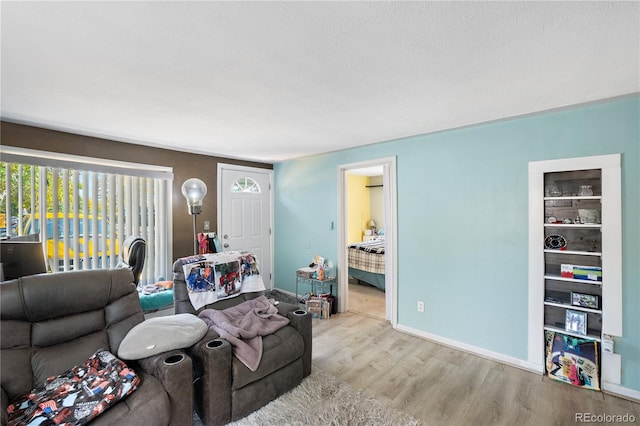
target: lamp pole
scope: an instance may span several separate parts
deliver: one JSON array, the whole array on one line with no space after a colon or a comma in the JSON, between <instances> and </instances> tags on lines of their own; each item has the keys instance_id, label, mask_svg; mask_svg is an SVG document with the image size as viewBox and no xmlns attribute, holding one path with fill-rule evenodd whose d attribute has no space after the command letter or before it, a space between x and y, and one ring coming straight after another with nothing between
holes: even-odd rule
<instances>
[{"instance_id":1,"label":"lamp pole","mask_svg":"<svg viewBox=\"0 0 640 426\"><path fill-rule=\"evenodd\" d=\"M197 255L198 251L197 250L197 233L196 222L197 214L192 214L193 220L193 225L194 245L194 255Z\"/></svg>"}]
</instances>

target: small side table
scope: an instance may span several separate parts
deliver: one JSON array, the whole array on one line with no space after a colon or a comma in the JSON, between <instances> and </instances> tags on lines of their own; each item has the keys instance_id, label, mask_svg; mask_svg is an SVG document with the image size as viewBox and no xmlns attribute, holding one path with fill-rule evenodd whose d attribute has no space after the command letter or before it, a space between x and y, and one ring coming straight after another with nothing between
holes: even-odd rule
<instances>
[{"instance_id":1,"label":"small side table","mask_svg":"<svg viewBox=\"0 0 640 426\"><path fill-rule=\"evenodd\" d=\"M299 303L298 289L299 285L310 285L310 291L314 294L325 293L325 290L328 286L330 294L333 294L333 285L337 283L337 277L329 277L325 279L321 280L315 278L311 278L309 271L309 268L301 268L296 271L296 299Z\"/></svg>"}]
</instances>

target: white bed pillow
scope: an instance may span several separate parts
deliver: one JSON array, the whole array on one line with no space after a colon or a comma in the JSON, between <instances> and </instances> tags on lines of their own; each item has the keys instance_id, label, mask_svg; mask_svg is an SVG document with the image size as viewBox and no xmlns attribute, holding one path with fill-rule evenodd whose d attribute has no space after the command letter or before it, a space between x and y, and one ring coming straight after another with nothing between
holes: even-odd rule
<instances>
[{"instance_id":1,"label":"white bed pillow","mask_svg":"<svg viewBox=\"0 0 640 426\"><path fill-rule=\"evenodd\" d=\"M141 359L171 350L189 347L199 341L207 332L208 328L205 322L193 314L178 314L171 316L156 317L146 320L132 328L121 342L118 351L118 356L123 359L130 360Z\"/></svg>"}]
</instances>

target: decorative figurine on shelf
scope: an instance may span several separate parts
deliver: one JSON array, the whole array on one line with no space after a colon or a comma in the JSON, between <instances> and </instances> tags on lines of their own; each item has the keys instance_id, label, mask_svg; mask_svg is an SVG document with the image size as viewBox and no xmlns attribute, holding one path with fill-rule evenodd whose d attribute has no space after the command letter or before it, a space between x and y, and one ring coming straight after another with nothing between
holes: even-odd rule
<instances>
[{"instance_id":1,"label":"decorative figurine on shelf","mask_svg":"<svg viewBox=\"0 0 640 426\"><path fill-rule=\"evenodd\" d=\"M592 185L580 185L579 188L578 195L581 196L593 196L593 189Z\"/></svg>"}]
</instances>

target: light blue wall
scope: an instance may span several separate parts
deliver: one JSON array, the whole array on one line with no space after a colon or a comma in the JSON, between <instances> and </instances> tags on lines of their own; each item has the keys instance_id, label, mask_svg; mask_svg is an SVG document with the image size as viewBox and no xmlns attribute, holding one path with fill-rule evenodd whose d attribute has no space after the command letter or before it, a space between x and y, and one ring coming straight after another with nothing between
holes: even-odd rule
<instances>
[{"instance_id":1,"label":"light blue wall","mask_svg":"<svg viewBox=\"0 0 640 426\"><path fill-rule=\"evenodd\" d=\"M337 219L337 179L338 165L397 155L398 231L398 321L401 325L525 360L527 356L528 218L528 161L622 153L624 338L616 340L616 349L623 357L623 387L640 390L640 205L640 97L634 96L617 100L388 142L275 164L275 286L291 291L295 289L295 269L309 263L315 253L336 260L337 231L328 229ZM416 312L416 300L425 300L425 313Z\"/></svg>"}]
</instances>

